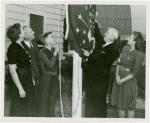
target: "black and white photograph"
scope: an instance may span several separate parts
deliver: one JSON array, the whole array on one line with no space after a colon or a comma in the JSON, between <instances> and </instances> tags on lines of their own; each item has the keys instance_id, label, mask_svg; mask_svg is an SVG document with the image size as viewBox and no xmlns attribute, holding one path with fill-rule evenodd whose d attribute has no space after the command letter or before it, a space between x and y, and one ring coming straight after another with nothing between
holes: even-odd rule
<instances>
[{"instance_id":1,"label":"black and white photograph","mask_svg":"<svg viewBox=\"0 0 150 123\"><path fill-rule=\"evenodd\" d=\"M148 54L146 57L149 34L149 18L148 13L149 1L104 2L70 2L34 1L30 2L28 1L2 2L1 4L2 23L1 40L3 43L2 53L3 59L1 63L3 63L3 81L1 81L1 105L2 103L1 112L2 121L17 121L22 122L24 118L28 121L50 121L58 118L60 122L64 119L70 119L68 120L79 119L85 121L132 121L148 121L149 117L149 107L148 109L149 99L148 68L147 60Z\"/></svg>"}]
</instances>

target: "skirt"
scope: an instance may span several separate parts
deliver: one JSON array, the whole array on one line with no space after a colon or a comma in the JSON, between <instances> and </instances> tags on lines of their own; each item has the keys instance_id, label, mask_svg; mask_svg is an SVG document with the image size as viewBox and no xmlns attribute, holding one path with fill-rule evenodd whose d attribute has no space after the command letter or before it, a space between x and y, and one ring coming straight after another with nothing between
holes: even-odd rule
<instances>
[{"instance_id":1,"label":"skirt","mask_svg":"<svg viewBox=\"0 0 150 123\"><path fill-rule=\"evenodd\" d=\"M11 83L10 87L11 95L10 93L11 99L10 116L13 117L31 117L35 116L35 94L34 87L32 79L31 68L29 67L25 67L23 68L17 68L17 70L16 70L20 81L23 88L25 90L26 96L25 98L20 98L19 92L18 89L13 81Z\"/></svg>"},{"instance_id":2,"label":"skirt","mask_svg":"<svg viewBox=\"0 0 150 123\"><path fill-rule=\"evenodd\" d=\"M114 106L123 110L131 109L135 109L136 107L136 100L138 92L138 90L136 78L133 78L125 82L120 85L119 86L116 82L116 78L113 84L112 91L112 97L111 104ZM119 68L119 73L120 79L121 79L129 75L130 73L131 75L131 71L120 70Z\"/></svg>"}]
</instances>

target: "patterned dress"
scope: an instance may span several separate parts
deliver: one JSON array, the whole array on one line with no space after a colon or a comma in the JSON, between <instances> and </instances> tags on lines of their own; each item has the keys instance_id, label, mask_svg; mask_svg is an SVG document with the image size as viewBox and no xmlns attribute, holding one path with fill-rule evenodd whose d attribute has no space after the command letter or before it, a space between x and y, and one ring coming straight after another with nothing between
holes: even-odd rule
<instances>
[{"instance_id":1,"label":"patterned dress","mask_svg":"<svg viewBox=\"0 0 150 123\"><path fill-rule=\"evenodd\" d=\"M120 77L120 79L122 79L131 74L133 77L133 78L125 82L120 85L117 84L116 81L113 83L112 94L112 105L116 106L121 109L126 110L132 108L130 109L135 109L136 104L136 100L138 92L136 77L138 72L139 72L141 66L144 59L144 53L140 53L142 52L136 50L130 51L130 47L131 46L127 45L123 47L122 54L120 58L120 61L118 61L119 68L119 72L118 73ZM128 71L123 68L131 69L131 71Z\"/></svg>"}]
</instances>

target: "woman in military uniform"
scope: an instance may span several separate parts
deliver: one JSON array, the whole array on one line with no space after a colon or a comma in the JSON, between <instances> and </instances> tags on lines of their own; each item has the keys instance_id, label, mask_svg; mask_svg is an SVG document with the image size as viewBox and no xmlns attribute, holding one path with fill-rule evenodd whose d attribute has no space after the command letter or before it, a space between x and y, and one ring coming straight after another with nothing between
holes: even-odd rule
<instances>
[{"instance_id":1,"label":"woman in military uniform","mask_svg":"<svg viewBox=\"0 0 150 123\"><path fill-rule=\"evenodd\" d=\"M127 117L130 118L134 118L134 111L136 103L136 99L138 92L136 77L137 74L144 59L144 57L145 47L143 38L140 32L135 32L135 30L129 38L127 44L129 45L124 46L124 47L121 54L117 64L116 75L116 80L113 85L112 94L112 105L117 106L118 110L118 117L121 118L125 118L125 114L127 110Z\"/></svg>"}]
</instances>

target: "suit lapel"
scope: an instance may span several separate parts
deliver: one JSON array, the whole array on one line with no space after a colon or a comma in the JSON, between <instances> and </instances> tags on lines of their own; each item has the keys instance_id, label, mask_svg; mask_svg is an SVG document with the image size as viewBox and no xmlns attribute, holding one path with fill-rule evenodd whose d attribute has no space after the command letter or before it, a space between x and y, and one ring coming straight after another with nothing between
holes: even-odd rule
<instances>
[{"instance_id":1,"label":"suit lapel","mask_svg":"<svg viewBox=\"0 0 150 123\"><path fill-rule=\"evenodd\" d=\"M38 46L36 42L32 41L33 49L34 47L34 53L35 51L37 55L39 51L39 50Z\"/></svg>"},{"instance_id":2,"label":"suit lapel","mask_svg":"<svg viewBox=\"0 0 150 123\"><path fill-rule=\"evenodd\" d=\"M114 43L110 43L112 44L109 44L101 48L103 49L111 47Z\"/></svg>"},{"instance_id":3,"label":"suit lapel","mask_svg":"<svg viewBox=\"0 0 150 123\"><path fill-rule=\"evenodd\" d=\"M24 41L21 42L21 43L26 51L29 53L30 52L30 48L26 45Z\"/></svg>"}]
</instances>

